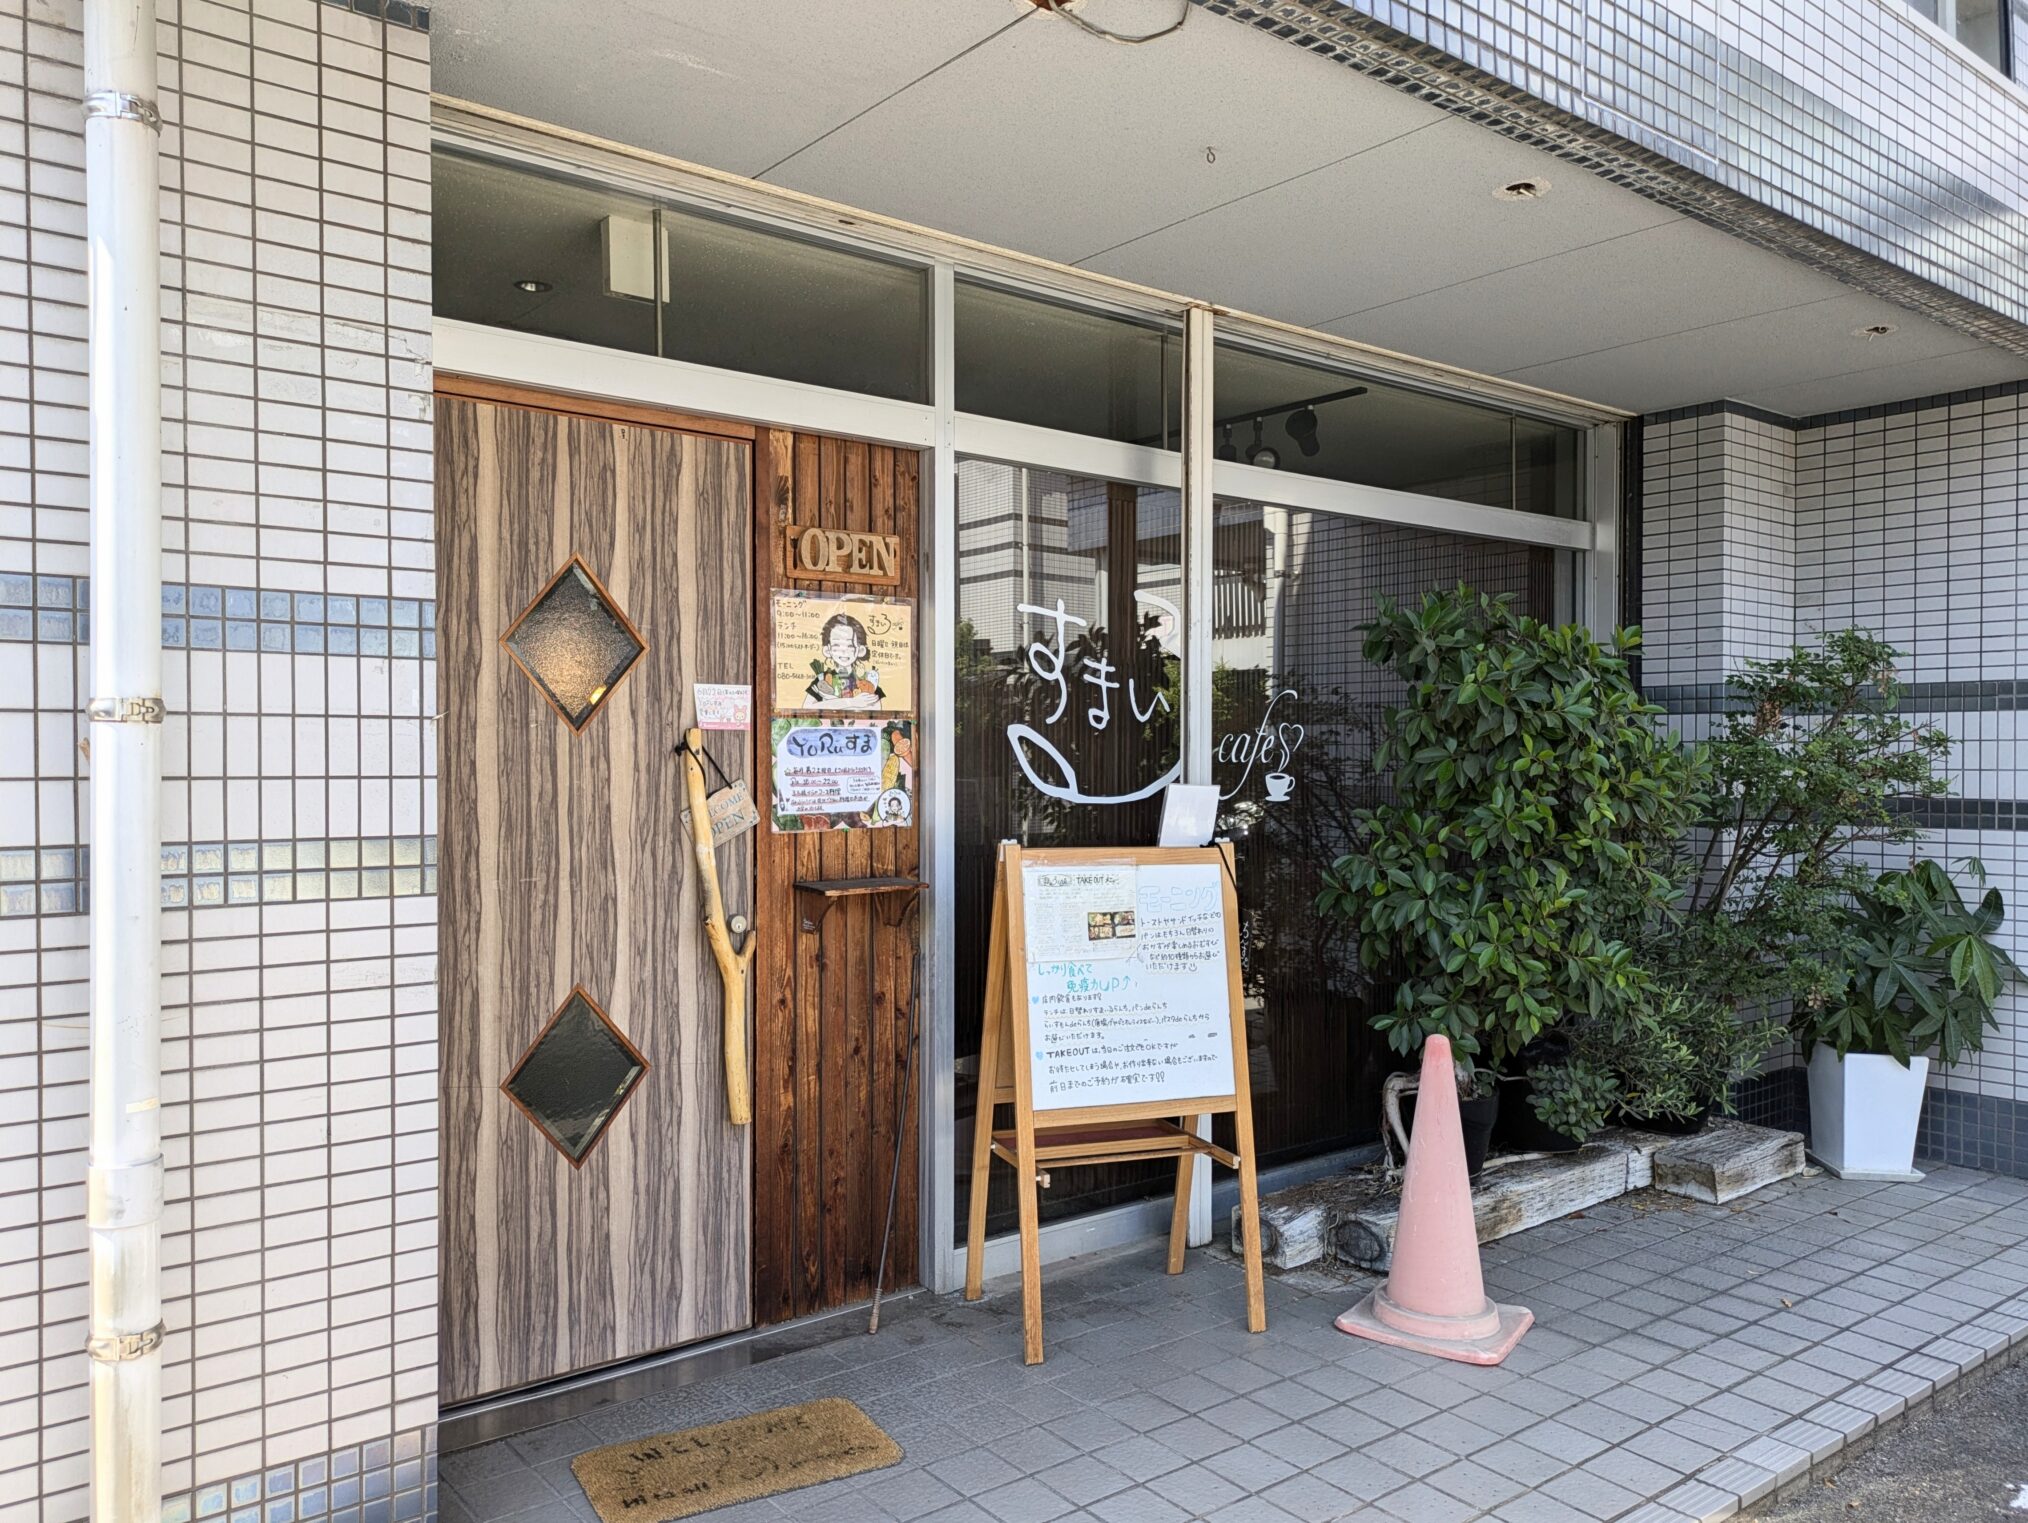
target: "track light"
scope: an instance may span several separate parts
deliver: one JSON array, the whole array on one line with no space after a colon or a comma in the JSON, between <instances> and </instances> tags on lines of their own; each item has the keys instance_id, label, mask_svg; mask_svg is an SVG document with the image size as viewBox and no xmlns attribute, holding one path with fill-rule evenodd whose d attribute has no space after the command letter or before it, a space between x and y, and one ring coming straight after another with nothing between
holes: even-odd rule
<instances>
[{"instance_id":1,"label":"track light","mask_svg":"<svg viewBox=\"0 0 2028 1523\"><path fill-rule=\"evenodd\" d=\"M1246 454L1247 463L1266 469L1275 469L1279 464L1279 454L1274 448L1264 442L1262 418L1256 417L1254 421L1253 438Z\"/></svg>"},{"instance_id":2,"label":"track light","mask_svg":"<svg viewBox=\"0 0 2028 1523\"><path fill-rule=\"evenodd\" d=\"M1232 425L1227 423L1222 426L1221 439L1214 452L1214 459L1222 461L1237 461L1238 453L1232 437Z\"/></svg>"},{"instance_id":3,"label":"track light","mask_svg":"<svg viewBox=\"0 0 2028 1523\"><path fill-rule=\"evenodd\" d=\"M1287 434L1296 443L1303 457L1314 457L1319 451L1317 414L1313 408L1306 404L1290 414L1285 425Z\"/></svg>"}]
</instances>

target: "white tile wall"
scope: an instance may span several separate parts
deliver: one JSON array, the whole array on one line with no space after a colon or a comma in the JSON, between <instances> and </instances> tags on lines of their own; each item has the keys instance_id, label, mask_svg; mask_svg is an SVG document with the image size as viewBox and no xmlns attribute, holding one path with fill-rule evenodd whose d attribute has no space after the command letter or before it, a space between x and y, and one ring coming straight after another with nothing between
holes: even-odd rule
<instances>
[{"instance_id":1,"label":"white tile wall","mask_svg":"<svg viewBox=\"0 0 2028 1523\"><path fill-rule=\"evenodd\" d=\"M1794 513L1795 457L1792 432L1773 424L1727 412L1680 419L1644 428L1643 612L1645 681L1658 685L1711 683L1736 669L1740 660L1780 654L1792 642L1797 550Z\"/></svg>"},{"instance_id":2,"label":"white tile wall","mask_svg":"<svg viewBox=\"0 0 2028 1523\"><path fill-rule=\"evenodd\" d=\"M165 577L274 591L432 599L427 35L314 0L162 0L161 15L165 286ZM165 915L166 1322L165 1485L175 1491L424 1426L435 1419L435 904L424 897L175 911ZM58 913L0 924L0 1523L57 1523L85 1516L85 919ZM164 658L170 711L164 837L233 839L424 834L434 827L433 664L419 659L174 650ZM0 572L86 572L82 148L77 0L0 1ZM89 820L79 745L85 650L55 642L0 644L0 847L78 845Z\"/></svg>"},{"instance_id":3,"label":"white tile wall","mask_svg":"<svg viewBox=\"0 0 2028 1523\"><path fill-rule=\"evenodd\" d=\"M1643 677L1652 688L1714 684L1744 656L1768 655L1852 624L1872 630L1906 653L1900 676L1912 684L1967 684L1962 688L1926 689L1910 716L1941 725L1957 742L1950 768L1959 799L2028 800L2017 683L2028 676L2022 526L2028 499L2028 392L1898 408L1878 416L1808 421L1799 428L1723 411L1644 426L1643 612L1649 650ZM2028 840L2019 831L1939 829L1922 850L1947 862L1976 856L2010 905L2001 943L2028 966ZM2018 990L2002 1001L2003 1028L1977 1057L1931 1079L1934 1087L2028 1104L2028 997ZM1687 735L1706 733L1710 719L1691 711L1678 720ZM1905 851L1872 857L1885 867Z\"/></svg>"}]
</instances>

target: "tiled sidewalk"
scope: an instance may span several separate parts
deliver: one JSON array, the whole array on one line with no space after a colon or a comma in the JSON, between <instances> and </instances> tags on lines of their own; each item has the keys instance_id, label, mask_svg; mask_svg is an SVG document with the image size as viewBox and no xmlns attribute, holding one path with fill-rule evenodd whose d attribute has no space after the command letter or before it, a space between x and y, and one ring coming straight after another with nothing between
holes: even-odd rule
<instances>
[{"instance_id":1,"label":"tiled sidewalk","mask_svg":"<svg viewBox=\"0 0 2028 1523\"><path fill-rule=\"evenodd\" d=\"M706 1515L715 1523L916 1523L1049 1523L1060 1518L1125 1523L1317 1523L1348 1518L1380 1523L1674 1522L1732 1516L1963 1374L2028 1346L2028 1182L1942 1168L1920 1184L1864 1184L1823 1177L1786 1182L1726 1207L1634 1196L1508 1239L1484 1250L1490 1292L1533 1308L1538 1322L1503 1368L1480 1369L1422 1359L1338 1334L1330 1321L1372 1282L1355 1276L1288 1276L1269 1281L1270 1331L1245 1333L1237 1266L1219 1254L1195 1253L1182 1277L1165 1277L1154 1247L1102 1255L1046 1272L1047 1363L1022 1367L1017 1286L999 1281L980 1305L924 1296L897 1309L879 1338L855 1334L718 1379L442 1458L444 1523L594 1517L568 1469L571 1455L597 1445L830 1394L853 1397L906 1451L899 1467Z\"/></svg>"}]
</instances>

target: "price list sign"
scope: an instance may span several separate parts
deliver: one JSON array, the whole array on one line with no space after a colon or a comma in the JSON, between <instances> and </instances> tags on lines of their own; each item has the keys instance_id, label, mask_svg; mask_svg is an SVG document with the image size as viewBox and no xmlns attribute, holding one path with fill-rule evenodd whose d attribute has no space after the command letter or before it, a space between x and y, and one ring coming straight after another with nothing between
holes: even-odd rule
<instances>
[{"instance_id":1,"label":"price list sign","mask_svg":"<svg viewBox=\"0 0 2028 1523\"><path fill-rule=\"evenodd\" d=\"M1022 891L1033 1109L1038 1110L1184 1100L1230 1092L1234 1077L1221 869L1216 863L1136 866L1057 866L1023 864Z\"/></svg>"}]
</instances>

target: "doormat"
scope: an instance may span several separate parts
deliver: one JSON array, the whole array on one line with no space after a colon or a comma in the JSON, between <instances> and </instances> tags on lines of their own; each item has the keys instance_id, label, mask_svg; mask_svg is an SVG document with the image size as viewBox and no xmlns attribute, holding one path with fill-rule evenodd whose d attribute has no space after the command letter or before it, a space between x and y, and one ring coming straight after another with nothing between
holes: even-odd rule
<instances>
[{"instance_id":1,"label":"doormat","mask_svg":"<svg viewBox=\"0 0 2028 1523\"><path fill-rule=\"evenodd\" d=\"M593 1450L576 1458L571 1467L603 1523L668 1523L719 1508L893 1465L903 1457L899 1445L848 1399L828 1398Z\"/></svg>"}]
</instances>

